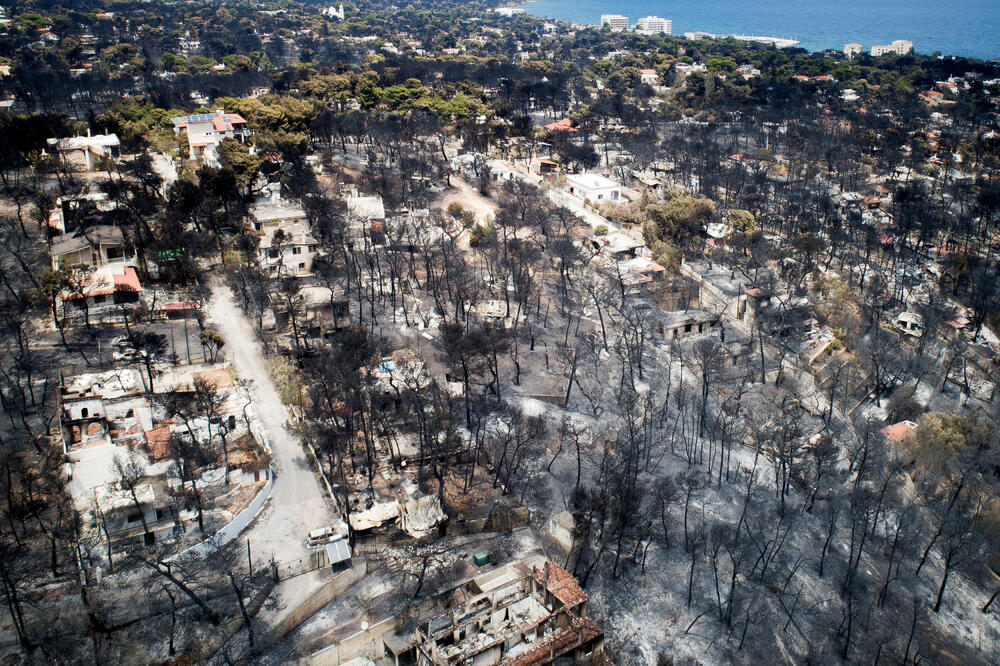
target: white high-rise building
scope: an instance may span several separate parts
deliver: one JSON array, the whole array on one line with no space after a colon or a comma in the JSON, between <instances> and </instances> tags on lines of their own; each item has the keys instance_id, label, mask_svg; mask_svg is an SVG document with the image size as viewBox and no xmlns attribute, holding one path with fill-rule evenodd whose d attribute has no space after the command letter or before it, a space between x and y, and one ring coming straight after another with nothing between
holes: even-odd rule
<instances>
[{"instance_id":1,"label":"white high-rise building","mask_svg":"<svg viewBox=\"0 0 1000 666\"><path fill-rule=\"evenodd\" d=\"M877 45L872 47L871 52L871 56L879 56L889 54L905 55L913 50L913 42L906 40L894 40L890 45Z\"/></svg>"},{"instance_id":2,"label":"white high-rise building","mask_svg":"<svg viewBox=\"0 0 1000 666\"><path fill-rule=\"evenodd\" d=\"M858 43L846 43L843 49L843 53L848 57L854 58L852 57L859 55L862 51L862 45Z\"/></svg>"},{"instance_id":3,"label":"white high-rise building","mask_svg":"<svg viewBox=\"0 0 1000 666\"><path fill-rule=\"evenodd\" d=\"M602 29L605 25L609 26L612 32L620 32L626 30L628 27L628 20L627 16L614 14L601 15L601 25Z\"/></svg>"},{"instance_id":4,"label":"white high-rise building","mask_svg":"<svg viewBox=\"0 0 1000 666\"><path fill-rule=\"evenodd\" d=\"M670 20L655 16L648 16L643 18L638 19L635 28L638 32L653 34L661 33L669 35L672 34L672 21Z\"/></svg>"}]
</instances>

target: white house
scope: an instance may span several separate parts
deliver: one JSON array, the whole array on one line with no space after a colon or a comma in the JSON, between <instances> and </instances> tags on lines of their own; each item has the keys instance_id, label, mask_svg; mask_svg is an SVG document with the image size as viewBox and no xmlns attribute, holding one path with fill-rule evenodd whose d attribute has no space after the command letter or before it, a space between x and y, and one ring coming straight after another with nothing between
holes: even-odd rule
<instances>
[{"instance_id":1,"label":"white house","mask_svg":"<svg viewBox=\"0 0 1000 666\"><path fill-rule=\"evenodd\" d=\"M922 337L924 328L922 316L917 313L905 311L898 314L895 321L896 326L905 334L914 337Z\"/></svg>"},{"instance_id":2,"label":"white house","mask_svg":"<svg viewBox=\"0 0 1000 666\"><path fill-rule=\"evenodd\" d=\"M172 118L175 135L179 135L182 131L186 132L188 138L190 159L215 163L217 159L216 148L221 141L226 138L236 138L242 142L251 134L246 121L239 114L231 113L226 113L223 109L219 109L213 114L198 114Z\"/></svg>"},{"instance_id":3,"label":"white house","mask_svg":"<svg viewBox=\"0 0 1000 666\"><path fill-rule=\"evenodd\" d=\"M307 222L307 216L302 207L294 203L282 199L280 195L280 184L269 184L269 195L258 197L250 209L250 223L254 231L264 231L266 227L277 227Z\"/></svg>"},{"instance_id":4,"label":"white house","mask_svg":"<svg viewBox=\"0 0 1000 666\"><path fill-rule=\"evenodd\" d=\"M258 250L259 256L270 277L303 277L311 275L313 262L317 248L317 242L306 224L299 222L290 224L269 226L265 228Z\"/></svg>"},{"instance_id":5,"label":"white house","mask_svg":"<svg viewBox=\"0 0 1000 666\"><path fill-rule=\"evenodd\" d=\"M514 166L507 162L499 159L493 159L489 163L490 174L494 181L502 182L514 180L522 175Z\"/></svg>"},{"instance_id":6,"label":"white house","mask_svg":"<svg viewBox=\"0 0 1000 666\"><path fill-rule=\"evenodd\" d=\"M81 136L60 139L56 138L51 138L46 141L50 146L73 166L82 167L88 171L96 170L98 163L98 158L103 157L113 158L117 156L120 148L120 141L116 134L91 135L89 128L86 138Z\"/></svg>"},{"instance_id":7,"label":"white house","mask_svg":"<svg viewBox=\"0 0 1000 666\"><path fill-rule=\"evenodd\" d=\"M594 203L602 203L606 201L618 201L621 197L621 185L613 180L597 174L583 173L585 174L571 174L566 177L567 189L568 193L580 199Z\"/></svg>"},{"instance_id":8,"label":"white house","mask_svg":"<svg viewBox=\"0 0 1000 666\"><path fill-rule=\"evenodd\" d=\"M78 229L72 233L60 235L52 239L50 250L53 268L57 270L63 266L75 265L98 266L113 262L119 262L135 258L131 248L126 248L120 228L109 225L98 225L91 227Z\"/></svg>"},{"instance_id":9,"label":"white house","mask_svg":"<svg viewBox=\"0 0 1000 666\"><path fill-rule=\"evenodd\" d=\"M640 69L640 79L643 84L650 85L655 85L658 83L659 79L658 75L655 69L650 68Z\"/></svg>"}]
</instances>

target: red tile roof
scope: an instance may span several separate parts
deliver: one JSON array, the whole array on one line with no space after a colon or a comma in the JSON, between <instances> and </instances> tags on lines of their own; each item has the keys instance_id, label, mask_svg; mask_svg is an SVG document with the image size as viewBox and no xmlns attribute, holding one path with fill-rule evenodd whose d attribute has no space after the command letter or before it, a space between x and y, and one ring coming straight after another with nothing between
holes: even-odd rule
<instances>
[{"instance_id":1,"label":"red tile roof","mask_svg":"<svg viewBox=\"0 0 1000 666\"><path fill-rule=\"evenodd\" d=\"M545 129L552 131L576 132L579 130L572 126L572 121L568 118L564 118L559 121L545 125Z\"/></svg>"},{"instance_id":2,"label":"red tile roof","mask_svg":"<svg viewBox=\"0 0 1000 666\"><path fill-rule=\"evenodd\" d=\"M83 289L83 295L89 297L113 294L119 292L141 292L142 288L137 274L134 268L126 265L122 274L114 273L109 276L105 273L99 273L92 275L88 286ZM82 297L79 293L63 294L63 300L72 300Z\"/></svg>"},{"instance_id":3,"label":"red tile roof","mask_svg":"<svg viewBox=\"0 0 1000 666\"><path fill-rule=\"evenodd\" d=\"M169 448L169 444L171 436L171 422L167 421L160 424L150 430L144 431L145 438L149 449L151 461L155 462L170 457Z\"/></svg>"},{"instance_id":4,"label":"red tile roof","mask_svg":"<svg viewBox=\"0 0 1000 666\"><path fill-rule=\"evenodd\" d=\"M141 285L139 281L137 273L133 267L125 267L125 272L122 274L114 274L113 277L116 291L141 291Z\"/></svg>"},{"instance_id":5,"label":"red tile roof","mask_svg":"<svg viewBox=\"0 0 1000 666\"><path fill-rule=\"evenodd\" d=\"M880 431L891 443L900 443L911 433L916 431L917 425L910 421L903 421L883 427Z\"/></svg>"},{"instance_id":6,"label":"red tile roof","mask_svg":"<svg viewBox=\"0 0 1000 666\"><path fill-rule=\"evenodd\" d=\"M543 585L567 608L571 608L587 601L589 597L580 587L574 576L567 571L553 560L550 560L548 564L547 581L545 569L533 569L532 574L537 581Z\"/></svg>"}]
</instances>

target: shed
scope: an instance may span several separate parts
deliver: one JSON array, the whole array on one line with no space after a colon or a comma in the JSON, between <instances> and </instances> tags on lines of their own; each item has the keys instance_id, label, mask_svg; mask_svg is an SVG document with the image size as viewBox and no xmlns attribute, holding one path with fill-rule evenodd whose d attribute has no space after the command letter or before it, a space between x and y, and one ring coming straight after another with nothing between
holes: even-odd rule
<instances>
[{"instance_id":1,"label":"shed","mask_svg":"<svg viewBox=\"0 0 1000 666\"><path fill-rule=\"evenodd\" d=\"M350 559L351 555L350 549L348 543L345 539L341 538L327 543L325 547L329 563L331 566Z\"/></svg>"}]
</instances>

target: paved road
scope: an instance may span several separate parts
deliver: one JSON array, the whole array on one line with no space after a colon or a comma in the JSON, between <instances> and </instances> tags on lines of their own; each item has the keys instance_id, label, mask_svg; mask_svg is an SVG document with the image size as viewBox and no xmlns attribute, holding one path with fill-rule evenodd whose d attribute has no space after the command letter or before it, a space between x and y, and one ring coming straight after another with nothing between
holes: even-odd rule
<instances>
[{"instance_id":1,"label":"paved road","mask_svg":"<svg viewBox=\"0 0 1000 666\"><path fill-rule=\"evenodd\" d=\"M310 530L330 524L333 519L333 513L321 486L306 459L302 442L286 429L287 410L280 400L262 354L261 346L248 319L238 306L231 291L221 278L214 277L209 280L212 296L207 306L208 319L227 341L223 350L240 377L254 380L253 406L272 446L275 480L270 497L261 513L241 537L244 541L249 538L256 559L268 559L273 555L280 564L307 555L306 536Z\"/></svg>"}]
</instances>

